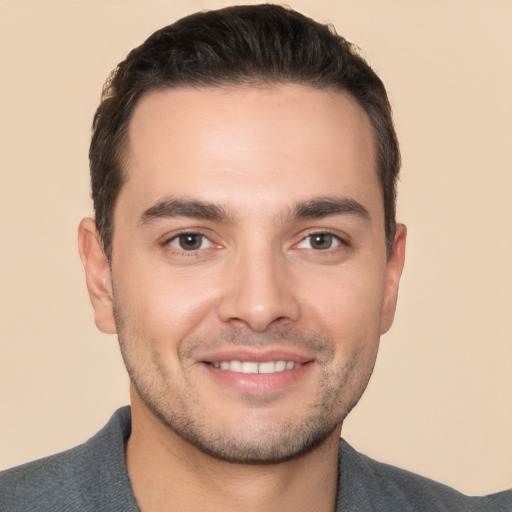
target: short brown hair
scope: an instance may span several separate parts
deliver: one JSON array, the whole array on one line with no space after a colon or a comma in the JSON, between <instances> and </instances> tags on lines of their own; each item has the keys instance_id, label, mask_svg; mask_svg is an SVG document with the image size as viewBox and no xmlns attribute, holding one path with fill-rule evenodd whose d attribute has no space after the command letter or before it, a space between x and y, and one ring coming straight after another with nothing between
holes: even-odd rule
<instances>
[{"instance_id":1,"label":"short brown hair","mask_svg":"<svg viewBox=\"0 0 512 512\"><path fill-rule=\"evenodd\" d=\"M127 130L135 105L142 95L150 90L186 86L217 86L243 84L297 83L321 89L333 89L346 91L354 97L370 118L375 133L378 173L383 192L384 203L386 246L390 253L395 233L396 182L400 166L400 154L391 114L391 109L383 83L350 42L338 35L332 26L323 25L288 8L276 5L248 5L195 13L157 31L141 45L130 52L125 60L118 65L104 85L101 102L94 117L92 139L89 153L92 189L96 223L102 240L105 253L111 260L114 209L117 197L126 177L123 161Z\"/></svg>"}]
</instances>

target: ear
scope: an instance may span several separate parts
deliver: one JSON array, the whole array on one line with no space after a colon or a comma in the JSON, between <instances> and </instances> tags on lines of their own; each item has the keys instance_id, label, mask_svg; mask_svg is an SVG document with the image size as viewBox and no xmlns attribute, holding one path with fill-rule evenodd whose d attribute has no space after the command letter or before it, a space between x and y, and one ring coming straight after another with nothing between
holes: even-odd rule
<instances>
[{"instance_id":1,"label":"ear","mask_svg":"<svg viewBox=\"0 0 512 512\"><path fill-rule=\"evenodd\" d=\"M93 219L87 218L82 220L79 226L78 239L80 256L85 270L87 286L90 298L95 314L95 322L98 329L107 334L114 334L117 332L114 315L111 271L107 258L104 254L100 237Z\"/></svg>"},{"instance_id":2,"label":"ear","mask_svg":"<svg viewBox=\"0 0 512 512\"><path fill-rule=\"evenodd\" d=\"M402 224L398 224L396 230L392 251L388 261L386 271L386 280L384 297L381 310L380 331L382 335L389 330L393 322L395 313L400 279L404 265L406 240L407 231L406 226Z\"/></svg>"}]
</instances>

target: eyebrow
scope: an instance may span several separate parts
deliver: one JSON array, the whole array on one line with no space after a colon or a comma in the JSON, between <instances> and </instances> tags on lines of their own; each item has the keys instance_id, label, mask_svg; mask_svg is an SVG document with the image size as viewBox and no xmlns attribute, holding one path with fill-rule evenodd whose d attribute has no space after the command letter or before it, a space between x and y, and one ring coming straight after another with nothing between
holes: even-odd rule
<instances>
[{"instance_id":1,"label":"eyebrow","mask_svg":"<svg viewBox=\"0 0 512 512\"><path fill-rule=\"evenodd\" d=\"M237 217L228 211L224 206L215 203L198 200L174 199L164 199L145 210L142 214L139 221L144 226L162 218L188 217L225 223L234 223ZM291 207L290 212L287 216L288 220L309 219L317 219L339 215L353 215L366 220L371 219L368 210L359 202L351 198L319 197L295 204Z\"/></svg>"},{"instance_id":2,"label":"eyebrow","mask_svg":"<svg viewBox=\"0 0 512 512\"><path fill-rule=\"evenodd\" d=\"M353 215L361 218L366 221L370 220L370 215L368 210L359 202L351 198L321 197L299 203L292 209L290 217L293 219L308 219L321 218L338 215Z\"/></svg>"},{"instance_id":3,"label":"eyebrow","mask_svg":"<svg viewBox=\"0 0 512 512\"><path fill-rule=\"evenodd\" d=\"M153 221L164 218L183 217L187 217L229 223L234 221L234 215L230 214L224 207L215 203L194 200L166 199L158 202L143 212L139 221L142 225L149 224Z\"/></svg>"}]
</instances>

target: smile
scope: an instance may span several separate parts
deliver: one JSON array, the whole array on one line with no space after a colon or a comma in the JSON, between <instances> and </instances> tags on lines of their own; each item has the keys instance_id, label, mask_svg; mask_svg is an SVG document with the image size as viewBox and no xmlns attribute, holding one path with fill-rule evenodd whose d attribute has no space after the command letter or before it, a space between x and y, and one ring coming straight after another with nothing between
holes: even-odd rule
<instances>
[{"instance_id":1,"label":"smile","mask_svg":"<svg viewBox=\"0 0 512 512\"><path fill-rule=\"evenodd\" d=\"M211 365L218 369L247 374L269 374L281 372L298 368L302 366L302 364L291 361L278 360L278 361L252 362L247 361L231 360L233 361L212 362Z\"/></svg>"}]
</instances>

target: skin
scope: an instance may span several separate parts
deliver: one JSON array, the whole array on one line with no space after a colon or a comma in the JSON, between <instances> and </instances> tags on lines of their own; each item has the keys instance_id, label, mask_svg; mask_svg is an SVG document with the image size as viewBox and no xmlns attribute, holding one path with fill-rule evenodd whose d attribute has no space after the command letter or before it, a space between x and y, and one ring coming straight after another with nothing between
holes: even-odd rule
<instances>
[{"instance_id":1,"label":"skin","mask_svg":"<svg viewBox=\"0 0 512 512\"><path fill-rule=\"evenodd\" d=\"M133 431L127 446L127 464L137 501L143 511L177 510L334 510L337 488L337 445L343 420L362 394L374 367L380 336L392 326L405 249L406 228L399 224L392 253L386 254L382 192L377 176L372 125L364 111L348 94L296 86L179 89L149 92L137 104L129 129L128 176L115 207L112 267L108 265L92 218L83 220L79 229L79 244L98 329L117 334L131 381ZM214 368L211 363L226 360L264 361L289 358L302 366L281 374L251 376Z\"/></svg>"}]
</instances>

